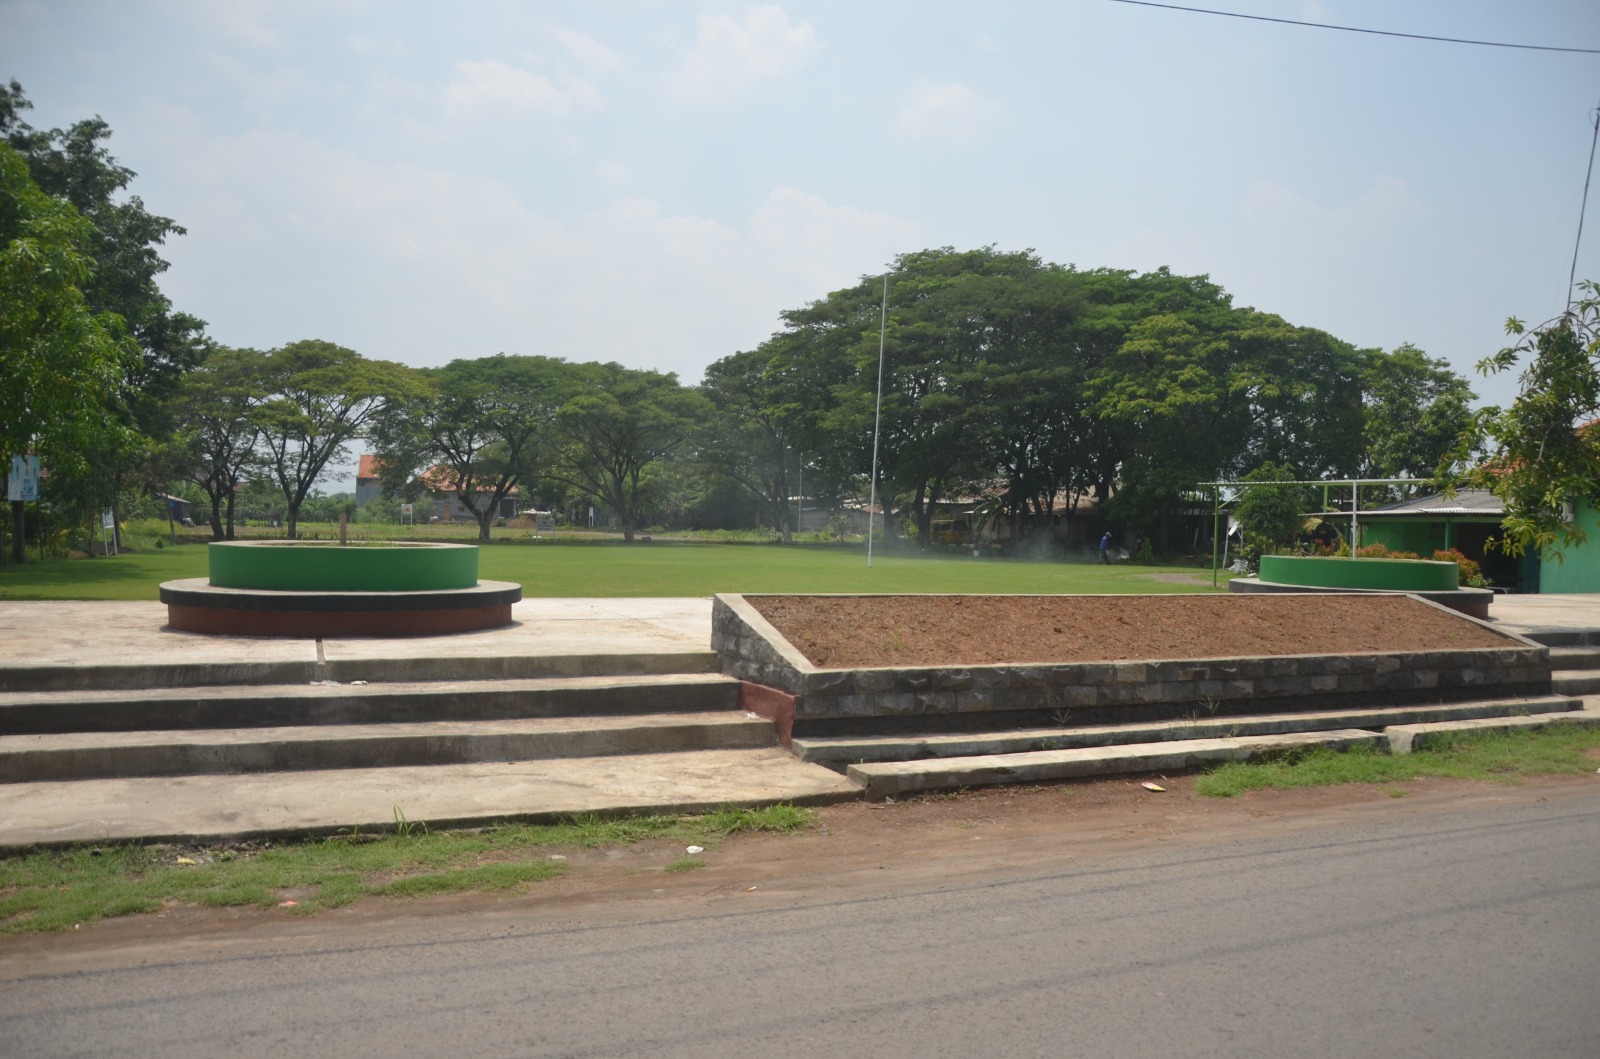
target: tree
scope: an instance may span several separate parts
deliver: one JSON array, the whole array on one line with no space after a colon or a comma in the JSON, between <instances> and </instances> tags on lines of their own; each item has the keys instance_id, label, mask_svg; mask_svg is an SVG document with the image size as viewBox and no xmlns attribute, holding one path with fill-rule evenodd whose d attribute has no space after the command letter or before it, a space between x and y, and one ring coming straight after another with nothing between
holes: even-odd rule
<instances>
[{"instance_id":1,"label":"tree","mask_svg":"<svg viewBox=\"0 0 1600 1059\"><path fill-rule=\"evenodd\" d=\"M156 282L169 265L157 251L167 238L185 233L172 219L148 213L138 195L118 200L136 174L118 163L103 145L112 134L109 125L99 117L79 121L67 129L35 130L20 115L33 107L20 84L0 85L0 134L26 161L31 176L44 193L72 205L92 226L83 244L94 266L80 287L92 312L118 314L140 355L122 362L118 388L130 423L144 435L160 438L171 429L164 415L184 373L196 366L205 357L204 321L175 310Z\"/></svg>"},{"instance_id":2,"label":"tree","mask_svg":"<svg viewBox=\"0 0 1600 1059\"><path fill-rule=\"evenodd\" d=\"M1580 285L1581 297L1561 315L1531 330L1515 317L1507 321L1507 333L1517 341L1477 365L1484 375L1508 371L1526 356L1530 358L1519 379L1520 391L1509 408L1490 407L1479 410L1439 474L1454 485L1488 489L1503 500L1506 512L1500 544L1506 553L1517 556L1530 549L1561 561L1566 548L1582 544L1588 537L1575 517L1580 503L1600 510L1600 352L1600 285L1588 280ZM1474 460L1475 452L1486 447L1488 460Z\"/></svg>"},{"instance_id":3,"label":"tree","mask_svg":"<svg viewBox=\"0 0 1600 1059\"><path fill-rule=\"evenodd\" d=\"M575 365L574 377L579 393L563 406L557 418L561 449L548 476L567 482L611 509L620 521L626 541L632 542L649 494L648 471L659 461L675 456L709 415L709 404L701 393L680 386L674 374L624 368L616 363Z\"/></svg>"},{"instance_id":4,"label":"tree","mask_svg":"<svg viewBox=\"0 0 1600 1059\"><path fill-rule=\"evenodd\" d=\"M64 481L87 477L90 452L119 443L123 432L116 411L116 385L134 351L116 316L91 309L79 286L91 276L93 264L86 250L93 229L72 206L44 194L30 178L24 159L7 145L0 146L0 327L0 459L34 450L51 472L52 489Z\"/></svg>"},{"instance_id":5,"label":"tree","mask_svg":"<svg viewBox=\"0 0 1600 1059\"><path fill-rule=\"evenodd\" d=\"M1472 421L1470 404L1475 397L1466 380L1451 369L1445 360L1432 358L1407 342L1389 353L1370 351L1363 375L1364 405L1364 453L1362 476L1430 478Z\"/></svg>"},{"instance_id":6,"label":"tree","mask_svg":"<svg viewBox=\"0 0 1600 1059\"><path fill-rule=\"evenodd\" d=\"M414 370L395 363L365 359L353 350L320 340L302 340L265 353L260 364L266 399L254 410L268 469L285 500L287 538L296 539L300 508L315 485L325 479L329 462L348 460L347 442L361 434L391 401L414 399L418 388Z\"/></svg>"},{"instance_id":7,"label":"tree","mask_svg":"<svg viewBox=\"0 0 1600 1059\"><path fill-rule=\"evenodd\" d=\"M786 347L793 340L788 336L776 336L760 348L723 358L708 367L702 389L715 410L702 450L702 460L758 501L785 543L792 543L796 524L792 499L798 492L805 443L803 439L807 405Z\"/></svg>"},{"instance_id":8,"label":"tree","mask_svg":"<svg viewBox=\"0 0 1600 1059\"><path fill-rule=\"evenodd\" d=\"M386 494L403 489L414 475L439 465L443 470L442 479L426 483L431 489L444 485L455 491L479 525L479 541L490 540L490 528L501 504L514 488L531 489L552 455L556 414L572 393L572 373L566 362L546 357L499 355L488 358L452 361L447 367L419 373L428 385L407 402L394 402L378 421L378 463L383 467Z\"/></svg>"},{"instance_id":9,"label":"tree","mask_svg":"<svg viewBox=\"0 0 1600 1059\"><path fill-rule=\"evenodd\" d=\"M236 501L241 484L264 468L257 446L263 432L257 412L267 399L265 359L256 350L216 347L201 366L185 377L175 398L177 431L168 449L170 462L184 479L197 485L210 501L209 521L214 540L234 540Z\"/></svg>"},{"instance_id":10,"label":"tree","mask_svg":"<svg viewBox=\"0 0 1600 1059\"><path fill-rule=\"evenodd\" d=\"M1243 526L1246 559L1253 564L1261 554L1295 542L1303 531L1306 512L1315 504L1315 497L1308 486L1288 484L1260 484L1243 490L1232 516ZM1267 463L1246 475L1244 481L1254 483L1289 483L1297 480L1293 468L1273 463Z\"/></svg>"}]
</instances>

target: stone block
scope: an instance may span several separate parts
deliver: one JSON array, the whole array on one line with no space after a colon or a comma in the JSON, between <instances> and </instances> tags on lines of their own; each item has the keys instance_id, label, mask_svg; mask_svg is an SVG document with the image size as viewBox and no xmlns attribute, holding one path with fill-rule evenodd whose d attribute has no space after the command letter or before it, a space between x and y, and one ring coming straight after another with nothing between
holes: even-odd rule
<instances>
[{"instance_id":1,"label":"stone block","mask_svg":"<svg viewBox=\"0 0 1600 1059\"><path fill-rule=\"evenodd\" d=\"M1144 663L1116 663L1114 667L1114 683L1122 685L1133 684L1141 684L1146 681L1148 666Z\"/></svg>"},{"instance_id":2,"label":"stone block","mask_svg":"<svg viewBox=\"0 0 1600 1059\"><path fill-rule=\"evenodd\" d=\"M932 688L939 690L947 690L956 691L968 689L973 686L973 675L971 670L966 668L956 668L942 667L930 671L932 675Z\"/></svg>"},{"instance_id":3,"label":"stone block","mask_svg":"<svg viewBox=\"0 0 1600 1059\"><path fill-rule=\"evenodd\" d=\"M858 693L887 693L899 688L899 675L896 670L882 669L859 669L851 671L851 688Z\"/></svg>"},{"instance_id":4,"label":"stone block","mask_svg":"<svg viewBox=\"0 0 1600 1059\"><path fill-rule=\"evenodd\" d=\"M993 689L967 689L954 692L954 708L956 712L967 713L989 712L995 710Z\"/></svg>"}]
</instances>

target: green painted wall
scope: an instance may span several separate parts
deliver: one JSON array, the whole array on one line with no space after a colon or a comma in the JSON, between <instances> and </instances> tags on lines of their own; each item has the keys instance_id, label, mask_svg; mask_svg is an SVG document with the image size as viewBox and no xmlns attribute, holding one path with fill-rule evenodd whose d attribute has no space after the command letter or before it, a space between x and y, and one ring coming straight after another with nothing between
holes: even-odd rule
<instances>
[{"instance_id":1,"label":"green painted wall","mask_svg":"<svg viewBox=\"0 0 1600 1059\"><path fill-rule=\"evenodd\" d=\"M1458 588L1459 567L1454 563L1412 560L1329 558L1289 556L1262 556L1260 560L1260 577L1262 581L1311 587L1354 588L1401 591L1452 591Z\"/></svg>"},{"instance_id":2,"label":"green painted wall","mask_svg":"<svg viewBox=\"0 0 1600 1059\"><path fill-rule=\"evenodd\" d=\"M1392 551L1407 551L1416 553L1419 557L1428 558L1434 551L1446 547L1443 522L1404 522L1395 520L1375 521L1360 524L1362 547L1380 543Z\"/></svg>"},{"instance_id":3,"label":"green painted wall","mask_svg":"<svg viewBox=\"0 0 1600 1059\"><path fill-rule=\"evenodd\" d=\"M1577 524L1588 534L1588 542L1566 549L1564 563L1541 555L1539 566L1538 592L1543 593L1600 593L1600 517L1593 508L1586 504L1581 504L1576 511Z\"/></svg>"},{"instance_id":4,"label":"green painted wall","mask_svg":"<svg viewBox=\"0 0 1600 1059\"><path fill-rule=\"evenodd\" d=\"M398 544L387 546L344 546L316 543L278 542L212 542L208 549L210 581L215 587L284 591L369 592L426 591L471 588L477 584L478 554L477 546L448 544Z\"/></svg>"}]
</instances>

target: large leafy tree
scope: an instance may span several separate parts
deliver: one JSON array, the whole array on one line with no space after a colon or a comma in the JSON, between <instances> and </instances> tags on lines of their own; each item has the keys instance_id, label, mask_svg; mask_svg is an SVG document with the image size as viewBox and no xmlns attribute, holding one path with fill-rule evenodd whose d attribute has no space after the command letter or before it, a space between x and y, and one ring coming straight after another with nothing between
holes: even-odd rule
<instances>
[{"instance_id":1,"label":"large leafy tree","mask_svg":"<svg viewBox=\"0 0 1600 1059\"><path fill-rule=\"evenodd\" d=\"M285 500L287 537L296 539L300 510L314 486L327 477L329 464L349 459L348 442L361 435L391 401L414 400L419 388L414 370L395 363L365 359L353 350L322 340L302 340L265 353L260 360L262 389L266 397L254 411L268 472Z\"/></svg>"},{"instance_id":2,"label":"large leafy tree","mask_svg":"<svg viewBox=\"0 0 1600 1059\"><path fill-rule=\"evenodd\" d=\"M573 392L573 368L564 362L550 357L501 355L473 360L456 360L443 368L421 371L423 384L410 400L393 402L374 431L387 492L405 489L420 474L440 467L440 474L424 484L433 488L443 485L454 491L478 523L480 541L488 541L496 511L514 488L531 489L553 456L556 415Z\"/></svg>"},{"instance_id":3,"label":"large leafy tree","mask_svg":"<svg viewBox=\"0 0 1600 1059\"><path fill-rule=\"evenodd\" d=\"M803 465L807 447L815 436L816 402L810 401L790 349L795 339L790 335L778 335L755 350L736 353L709 366L702 388L715 410L701 444L701 461L759 502L770 525L777 529L785 543L792 543L797 510L793 500L803 486ZM818 477L812 475L812 492L818 491Z\"/></svg>"},{"instance_id":4,"label":"large leafy tree","mask_svg":"<svg viewBox=\"0 0 1600 1059\"><path fill-rule=\"evenodd\" d=\"M660 462L681 454L709 415L709 403L699 391L681 386L674 374L624 368L616 363L574 365L577 394L564 404L556 420L561 447L548 475L591 496L616 514L626 541L632 542L650 496L650 474Z\"/></svg>"},{"instance_id":5,"label":"large leafy tree","mask_svg":"<svg viewBox=\"0 0 1600 1059\"><path fill-rule=\"evenodd\" d=\"M206 352L203 321L174 309L156 282L168 266L158 250L168 238L185 232L173 219L150 213L138 196L124 194L136 173L117 162L104 145L113 132L101 117L78 121L66 129L34 130L21 116L33 106L16 80L0 87L0 135L24 158L33 179L46 194L72 205L91 226L83 244L93 267L79 286L91 311L117 313L138 348L139 356L123 363L117 386L131 424L143 435L162 438L172 427L166 413L183 375L201 362Z\"/></svg>"},{"instance_id":6,"label":"large leafy tree","mask_svg":"<svg viewBox=\"0 0 1600 1059\"><path fill-rule=\"evenodd\" d=\"M214 540L234 540L237 499L242 484L265 469L258 448L263 428L257 412L267 400L265 358L258 350L218 347L213 349L204 363L185 377L174 399L177 430L171 443L161 450L164 460L176 476L196 484L209 500L209 521Z\"/></svg>"},{"instance_id":7,"label":"large leafy tree","mask_svg":"<svg viewBox=\"0 0 1600 1059\"><path fill-rule=\"evenodd\" d=\"M91 225L69 204L43 193L30 177L25 160L10 147L0 143L0 387L0 459L33 450L50 469L53 483L90 478L89 454L122 443L120 420L116 414L118 382L135 351L114 314L94 311L80 287L92 277Z\"/></svg>"},{"instance_id":8,"label":"large leafy tree","mask_svg":"<svg viewBox=\"0 0 1600 1059\"><path fill-rule=\"evenodd\" d=\"M1363 476L1429 478L1471 423L1473 394L1466 380L1451 369L1446 361L1430 357L1407 342L1388 353L1377 351L1369 353L1363 381L1365 399Z\"/></svg>"},{"instance_id":9,"label":"large leafy tree","mask_svg":"<svg viewBox=\"0 0 1600 1059\"><path fill-rule=\"evenodd\" d=\"M1490 407L1479 410L1439 473L1454 484L1490 489L1504 501L1506 510L1500 546L1513 556L1530 550L1561 560L1566 549L1581 544L1588 538L1576 516L1580 503L1600 510L1600 352L1600 285L1587 281L1580 285L1581 296L1565 313L1531 330L1516 317L1507 322L1507 331L1516 341L1477 365L1484 375L1508 371L1526 359L1517 396L1508 408ZM1475 458L1482 448L1489 453L1487 460Z\"/></svg>"}]
</instances>

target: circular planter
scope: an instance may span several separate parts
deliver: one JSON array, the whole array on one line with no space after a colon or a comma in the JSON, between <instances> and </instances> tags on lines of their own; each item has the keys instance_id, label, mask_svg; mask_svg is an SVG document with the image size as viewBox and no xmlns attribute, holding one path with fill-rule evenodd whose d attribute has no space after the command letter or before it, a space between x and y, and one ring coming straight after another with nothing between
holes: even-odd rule
<instances>
[{"instance_id":1,"label":"circular planter","mask_svg":"<svg viewBox=\"0 0 1600 1059\"><path fill-rule=\"evenodd\" d=\"M1454 591L1458 589L1459 568L1456 563L1443 561L1286 556L1262 556L1260 560L1260 580L1279 584L1328 588L1346 588L1410 592Z\"/></svg>"},{"instance_id":2,"label":"circular planter","mask_svg":"<svg viewBox=\"0 0 1600 1059\"><path fill-rule=\"evenodd\" d=\"M478 554L477 546L439 543L412 543L341 545L331 543L287 541L212 542L209 546L210 584L220 588L305 592L404 592L467 589L477 584Z\"/></svg>"},{"instance_id":3,"label":"circular planter","mask_svg":"<svg viewBox=\"0 0 1600 1059\"><path fill-rule=\"evenodd\" d=\"M320 542L253 541L212 543L209 547L210 577L162 583L160 597L168 608L168 627L177 631L227 635L318 638L360 636L388 637L453 634L501 627L512 623L511 606L522 599L520 584L477 581L478 548L470 545L414 543L340 545Z\"/></svg>"}]
</instances>

